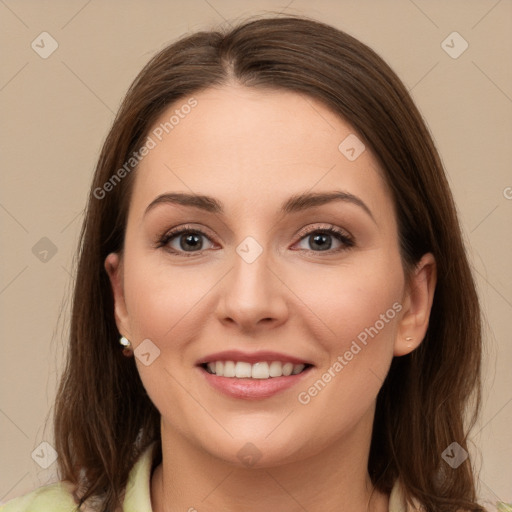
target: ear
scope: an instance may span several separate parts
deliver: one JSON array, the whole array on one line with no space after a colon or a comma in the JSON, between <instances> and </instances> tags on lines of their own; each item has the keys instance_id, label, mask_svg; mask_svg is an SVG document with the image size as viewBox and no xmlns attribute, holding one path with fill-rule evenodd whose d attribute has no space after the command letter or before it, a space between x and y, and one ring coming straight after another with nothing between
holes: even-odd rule
<instances>
[{"instance_id":1,"label":"ear","mask_svg":"<svg viewBox=\"0 0 512 512\"><path fill-rule=\"evenodd\" d=\"M437 270L435 258L431 253L426 253L417 265L407 285L402 303L403 307L403 311L398 329L394 347L394 356L400 356L405 355L416 349L424 339L428 327L430 314L437 280Z\"/></svg>"},{"instance_id":2,"label":"ear","mask_svg":"<svg viewBox=\"0 0 512 512\"><path fill-rule=\"evenodd\" d=\"M129 319L126 307L124 295L123 276L123 266L122 257L117 253L112 252L108 255L103 263L110 280L114 298L114 305L115 319L118 330L121 334L129 339L131 339L129 324Z\"/></svg>"}]
</instances>

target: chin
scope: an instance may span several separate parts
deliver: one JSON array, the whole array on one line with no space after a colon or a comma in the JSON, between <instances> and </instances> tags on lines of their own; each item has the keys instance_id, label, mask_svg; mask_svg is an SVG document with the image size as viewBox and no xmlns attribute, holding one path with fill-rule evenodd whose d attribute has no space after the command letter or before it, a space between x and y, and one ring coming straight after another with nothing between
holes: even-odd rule
<instances>
[{"instance_id":1,"label":"chin","mask_svg":"<svg viewBox=\"0 0 512 512\"><path fill-rule=\"evenodd\" d=\"M252 437L246 436L228 440L223 439L223 442L213 443L210 437L208 444L202 444L202 448L215 458L223 461L228 464L241 469L261 469L275 467L298 461L312 454L306 453L304 445L293 441L294 437L287 429L285 438L282 439L278 436L271 440L263 434Z\"/></svg>"}]
</instances>

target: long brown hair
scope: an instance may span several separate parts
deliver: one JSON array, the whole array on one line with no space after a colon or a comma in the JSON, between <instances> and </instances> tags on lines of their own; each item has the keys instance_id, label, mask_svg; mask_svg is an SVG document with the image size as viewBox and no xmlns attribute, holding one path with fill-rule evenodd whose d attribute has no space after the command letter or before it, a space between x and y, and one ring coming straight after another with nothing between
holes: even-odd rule
<instances>
[{"instance_id":1,"label":"long brown hair","mask_svg":"<svg viewBox=\"0 0 512 512\"><path fill-rule=\"evenodd\" d=\"M118 505L132 465L145 447L160 439L160 416L143 387L133 360L124 358L119 346L110 283L103 265L108 253L122 251L134 172L127 172L106 191L105 185L143 144L155 120L170 104L210 87L235 81L247 87L285 89L315 98L349 122L379 162L393 194L399 230L401 256L406 277L426 252L432 252L436 259L438 279L427 334L418 349L408 355L394 358L388 375L378 395L368 467L375 488L388 493L398 478L408 500L417 499L427 511L484 510L476 501L475 478L469 458L456 469L448 467L441 454L454 441L468 451L467 437L480 408L481 322L479 302L464 247L456 210L439 155L421 116L402 82L375 52L351 36L328 25L302 16L274 16L247 20L228 30L204 31L189 35L166 47L150 60L129 88L102 149L91 188L79 246L77 276L73 299L68 360L58 392L55 413L55 433L61 476L82 488L81 505L89 496L100 500L99 511L113 510Z\"/></svg>"}]
</instances>

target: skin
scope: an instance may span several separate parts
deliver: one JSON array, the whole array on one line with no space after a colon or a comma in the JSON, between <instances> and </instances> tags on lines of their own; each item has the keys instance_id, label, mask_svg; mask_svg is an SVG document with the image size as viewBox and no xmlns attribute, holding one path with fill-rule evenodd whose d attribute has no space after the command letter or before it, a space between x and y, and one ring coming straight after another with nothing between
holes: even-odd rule
<instances>
[{"instance_id":1,"label":"skin","mask_svg":"<svg viewBox=\"0 0 512 512\"><path fill-rule=\"evenodd\" d=\"M197 104L141 162L136 175L129 211L123 254L111 253L105 260L115 299L115 312L118 331L129 339L134 349L147 338L159 348L160 354L148 367L134 358L144 386L161 414L163 460L151 478L151 500L155 512L237 510L388 511L388 496L373 490L367 468L376 397L394 356L407 354L419 346L426 332L436 282L435 261L431 253L423 256L410 280L406 280L399 252L397 227L392 198L378 164L368 148L354 161L349 161L337 148L354 129L319 102L290 91L264 91L231 84L196 94ZM194 365L199 358L226 349L278 351L304 358L315 366L302 383L267 399L249 401L225 396L210 387ZM360 332L374 324L396 302L403 308L307 405L298 402L298 392L307 391L351 345ZM373 218L360 206L342 200L295 213L280 214L280 205L291 196L305 192L327 192L341 189L360 198L372 212ZM206 212L192 207L161 203L144 215L146 207L158 196L169 191L211 195L224 204L224 214ZM156 240L172 228L186 224L206 232L201 248L193 249L179 235L159 249ZM332 236L326 238L331 250L323 251L302 228L320 229L332 225L352 236L355 244L349 248ZM264 249L251 265L239 256L235 248L249 235ZM249 468L236 454L249 442L256 446L261 458ZM154 126L166 121L186 99L169 107Z\"/></svg>"}]
</instances>

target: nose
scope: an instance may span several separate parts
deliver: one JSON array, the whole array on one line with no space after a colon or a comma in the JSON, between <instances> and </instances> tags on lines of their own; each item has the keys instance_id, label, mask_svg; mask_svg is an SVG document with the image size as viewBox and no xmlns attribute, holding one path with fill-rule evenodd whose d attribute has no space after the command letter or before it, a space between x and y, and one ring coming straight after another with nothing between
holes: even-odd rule
<instances>
[{"instance_id":1,"label":"nose","mask_svg":"<svg viewBox=\"0 0 512 512\"><path fill-rule=\"evenodd\" d=\"M287 295L290 293L279 274L278 265L268 249L264 249L254 261L249 258L244 258L243 253L234 251L233 258L233 266L220 284L220 297L217 308L217 315L219 320L226 325L236 325L239 331L252 332L260 329L275 328L285 322L288 316Z\"/></svg>"}]
</instances>

